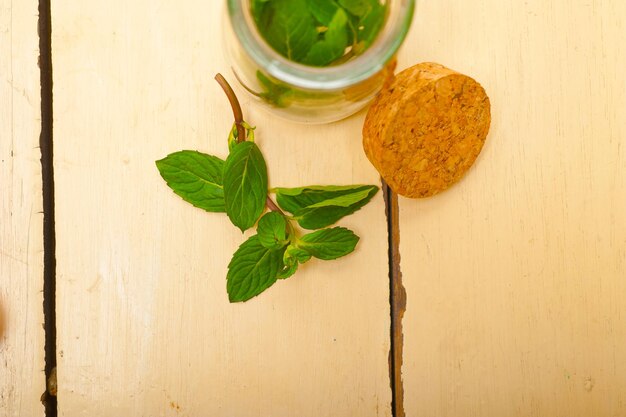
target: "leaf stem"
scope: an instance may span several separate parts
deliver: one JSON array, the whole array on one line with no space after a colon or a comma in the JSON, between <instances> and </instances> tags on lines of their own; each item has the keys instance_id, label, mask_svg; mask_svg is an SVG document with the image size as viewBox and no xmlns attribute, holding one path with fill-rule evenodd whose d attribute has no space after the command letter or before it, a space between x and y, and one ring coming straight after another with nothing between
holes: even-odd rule
<instances>
[{"instance_id":1,"label":"leaf stem","mask_svg":"<svg viewBox=\"0 0 626 417\"><path fill-rule=\"evenodd\" d=\"M216 73L215 79L224 91L231 105L233 113L238 134L237 142L239 143L245 141L246 135L246 131L243 125L243 114L241 106L237 97L234 91L230 85L220 73Z\"/></svg>"},{"instance_id":2,"label":"leaf stem","mask_svg":"<svg viewBox=\"0 0 626 417\"><path fill-rule=\"evenodd\" d=\"M280 213L281 215L285 216L281 209L277 206L271 198L272 197L268 196L266 202L267 207L272 211L274 211Z\"/></svg>"},{"instance_id":3,"label":"leaf stem","mask_svg":"<svg viewBox=\"0 0 626 417\"><path fill-rule=\"evenodd\" d=\"M226 95L231 105L238 134L237 141L239 143L245 141L246 137L246 129L244 125L243 114L241 106L235 92L225 78L220 73L216 73L215 79L222 88ZM284 216L286 215L282 211L271 198L268 194L266 201L266 205L271 211L275 211Z\"/></svg>"}]
</instances>

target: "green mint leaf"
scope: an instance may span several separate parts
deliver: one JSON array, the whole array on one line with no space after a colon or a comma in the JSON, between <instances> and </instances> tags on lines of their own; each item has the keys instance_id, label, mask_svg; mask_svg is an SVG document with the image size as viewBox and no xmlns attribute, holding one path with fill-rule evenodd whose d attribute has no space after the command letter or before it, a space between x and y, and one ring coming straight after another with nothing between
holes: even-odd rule
<instances>
[{"instance_id":1,"label":"green mint leaf","mask_svg":"<svg viewBox=\"0 0 626 417\"><path fill-rule=\"evenodd\" d=\"M257 231L260 243L266 248L271 249L279 249L286 246L289 242L287 234L287 221L284 216L276 212L267 212L259 221Z\"/></svg>"},{"instance_id":2,"label":"green mint leaf","mask_svg":"<svg viewBox=\"0 0 626 417\"><path fill-rule=\"evenodd\" d=\"M292 244L290 244L285 251L283 258L283 263L285 266L282 271L279 272L278 277L280 279L285 279L293 275L297 270L299 264L303 264L311 259L311 254L304 250Z\"/></svg>"},{"instance_id":3,"label":"green mint leaf","mask_svg":"<svg viewBox=\"0 0 626 417\"><path fill-rule=\"evenodd\" d=\"M306 229L320 229L332 225L342 218L355 212L367 204L378 191L378 187L371 185L356 185L352 186L312 186L296 188L279 188L275 189L278 205L284 210L293 214L300 226Z\"/></svg>"},{"instance_id":4,"label":"green mint leaf","mask_svg":"<svg viewBox=\"0 0 626 417\"><path fill-rule=\"evenodd\" d=\"M234 125L229 133L228 140L228 144L229 152L232 152L237 143L237 139L238 133L236 124L232 124Z\"/></svg>"},{"instance_id":5,"label":"green mint leaf","mask_svg":"<svg viewBox=\"0 0 626 417\"><path fill-rule=\"evenodd\" d=\"M262 17L257 22L258 28L262 35L269 44L273 48L282 55L293 61L300 62L306 55L308 51L318 38L318 32L316 27L315 20L308 10L307 4L307 0L273 0L268 2Z\"/></svg>"},{"instance_id":6,"label":"green mint leaf","mask_svg":"<svg viewBox=\"0 0 626 417\"><path fill-rule=\"evenodd\" d=\"M357 52L354 48L358 41L358 35L360 23L359 18L348 14L347 32L350 39L350 43L352 46L352 52L356 53Z\"/></svg>"},{"instance_id":7,"label":"green mint leaf","mask_svg":"<svg viewBox=\"0 0 626 417\"><path fill-rule=\"evenodd\" d=\"M228 266L227 281L227 290L230 302L237 302L246 301L258 295L268 288L276 282L278 273L282 270L284 266L282 260L284 250L271 250L264 247L261 243L258 236L254 235L244 242L234 254Z\"/></svg>"},{"instance_id":8,"label":"green mint leaf","mask_svg":"<svg viewBox=\"0 0 626 417\"><path fill-rule=\"evenodd\" d=\"M256 24L259 28L268 26L272 11L268 6L269 0L251 0L251 12Z\"/></svg>"},{"instance_id":9,"label":"green mint leaf","mask_svg":"<svg viewBox=\"0 0 626 417\"><path fill-rule=\"evenodd\" d=\"M349 43L347 26L348 22L348 18L346 12L342 9L338 9L329 24L328 29L324 34L324 39L319 41L312 46L303 61L306 64L316 66L325 66L342 57Z\"/></svg>"},{"instance_id":10,"label":"green mint leaf","mask_svg":"<svg viewBox=\"0 0 626 417\"><path fill-rule=\"evenodd\" d=\"M252 0L251 3L251 10L253 15L256 16L263 12L263 9L265 6L270 0Z\"/></svg>"},{"instance_id":11,"label":"green mint leaf","mask_svg":"<svg viewBox=\"0 0 626 417\"><path fill-rule=\"evenodd\" d=\"M345 194L332 198L307 206L307 209L314 209L318 208L335 206L338 207L349 207L367 198L371 192L371 188L367 188L347 194Z\"/></svg>"},{"instance_id":12,"label":"green mint leaf","mask_svg":"<svg viewBox=\"0 0 626 417\"><path fill-rule=\"evenodd\" d=\"M267 194L267 188L268 180L266 163L256 143L246 141L237 144L229 155L225 162L223 175L224 185L224 196L226 212L232 223L243 231L253 226L264 211Z\"/></svg>"},{"instance_id":13,"label":"green mint leaf","mask_svg":"<svg viewBox=\"0 0 626 417\"><path fill-rule=\"evenodd\" d=\"M295 263L303 264L309 260L310 260L312 255L308 252L299 247L300 246L289 245L286 250L283 257L283 261L285 265L291 265Z\"/></svg>"},{"instance_id":14,"label":"green mint leaf","mask_svg":"<svg viewBox=\"0 0 626 417\"><path fill-rule=\"evenodd\" d=\"M353 15L360 17L364 16L371 11L374 3L379 5L378 0L338 0L339 5L345 9Z\"/></svg>"},{"instance_id":15,"label":"green mint leaf","mask_svg":"<svg viewBox=\"0 0 626 417\"><path fill-rule=\"evenodd\" d=\"M371 0L371 9L361 18L358 29L357 36L357 40L363 44L360 48L365 49L371 45L371 44L376 38L382 28L385 18L385 8L383 5L379 4L377 0Z\"/></svg>"},{"instance_id":16,"label":"green mint leaf","mask_svg":"<svg viewBox=\"0 0 626 417\"><path fill-rule=\"evenodd\" d=\"M298 263L294 263L293 265L285 266L277 275L278 279L286 279L290 277L296 273L298 268Z\"/></svg>"},{"instance_id":17,"label":"green mint leaf","mask_svg":"<svg viewBox=\"0 0 626 417\"><path fill-rule=\"evenodd\" d=\"M306 235L301 238L298 243L298 247L304 250L314 257L324 260L333 260L344 256L354 251L354 250L360 238L348 229L341 227L320 230Z\"/></svg>"},{"instance_id":18,"label":"green mint leaf","mask_svg":"<svg viewBox=\"0 0 626 417\"><path fill-rule=\"evenodd\" d=\"M161 175L171 189L186 201L197 207L210 212L224 212L225 208L222 171L223 171L224 161L216 157L195 151L186 150L170 154L163 159L156 161L156 165Z\"/></svg>"},{"instance_id":19,"label":"green mint leaf","mask_svg":"<svg viewBox=\"0 0 626 417\"><path fill-rule=\"evenodd\" d=\"M273 81L260 71L257 71L256 75L264 91L258 94L262 99L268 103L277 107L282 108L289 106L293 93L292 89L280 83Z\"/></svg>"},{"instance_id":20,"label":"green mint leaf","mask_svg":"<svg viewBox=\"0 0 626 417\"><path fill-rule=\"evenodd\" d=\"M334 0L308 0L308 8L311 13L319 23L325 26L329 26L332 19L335 14L339 8L337 4Z\"/></svg>"}]
</instances>

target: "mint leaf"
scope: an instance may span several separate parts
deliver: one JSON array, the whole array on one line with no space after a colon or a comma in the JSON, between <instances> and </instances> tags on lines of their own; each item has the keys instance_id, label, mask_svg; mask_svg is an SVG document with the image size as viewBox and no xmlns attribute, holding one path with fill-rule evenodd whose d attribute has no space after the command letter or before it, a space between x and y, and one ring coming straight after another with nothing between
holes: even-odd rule
<instances>
[{"instance_id":1,"label":"mint leaf","mask_svg":"<svg viewBox=\"0 0 626 417\"><path fill-rule=\"evenodd\" d=\"M358 41L363 43L362 48L364 49L370 46L377 36L382 28L385 18L385 8L383 5L379 4L377 0L371 0L371 9L361 18L357 35Z\"/></svg>"},{"instance_id":2,"label":"mint leaf","mask_svg":"<svg viewBox=\"0 0 626 417\"><path fill-rule=\"evenodd\" d=\"M293 90L289 87L277 82L272 81L264 74L260 71L257 70L256 76L265 91L259 93L259 96L268 103L280 108L286 107L290 104L290 100L293 95Z\"/></svg>"},{"instance_id":3,"label":"mint leaf","mask_svg":"<svg viewBox=\"0 0 626 417\"><path fill-rule=\"evenodd\" d=\"M364 189L347 194L340 195L336 197L321 201L317 203L307 206L308 209L313 209L318 208L335 206L340 207L348 207L365 199L368 197L371 191L371 188L366 188Z\"/></svg>"},{"instance_id":4,"label":"mint leaf","mask_svg":"<svg viewBox=\"0 0 626 417\"><path fill-rule=\"evenodd\" d=\"M344 9L338 9L329 24L328 29L323 35L324 39L319 41L312 46L303 61L306 64L316 66L326 66L343 56L348 45L348 32L347 28L348 18Z\"/></svg>"},{"instance_id":5,"label":"mint leaf","mask_svg":"<svg viewBox=\"0 0 626 417\"><path fill-rule=\"evenodd\" d=\"M222 172L224 161L217 157L190 150L185 150L171 154L155 163L161 175L171 189L186 201L197 207L210 212L225 212L225 207Z\"/></svg>"},{"instance_id":6,"label":"mint leaf","mask_svg":"<svg viewBox=\"0 0 626 417\"><path fill-rule=\"evenodd\" d=\"M264 10L264 8L270 0L252 0L251 3L251 7L252 15L256 17L262 14Z\"/></svg>"},{"instance_id":7,"label":"mint leaf","mask_svg":"<svg viewBox=\"0 0 626 417\"><path fill-rule=\"evenodd\" d=\"M278 273L283 269L282 259L284 250L271 250L266 248L261 244L258 236L254 235L244 242L234 254L228 266L227 281L227 290L230 302L237 302L246 301L258 295L268 288L276 282Z\"/></svg>"},{"instance_id":8,"label":"mint leaf","mask_svg":"<svg viewBox=\"0 0 626 417\"><path fill-rule=\"evenodd\" d=\"M278 277L280 279L285 279L293 275L297 270L299 264L303 264L311 259L311 254L304 250L292 244L290 244L287 248L283 256L283 263L285 266L283 270L279 272Z\"/></svg>"},{"instance_id":9,"label":"mint leaf","mask_svg":"<svg viewBox=\"0 0 626 417\"><path fill-rule=\"evenodd\" d=\"M300 226L306 229L320 229L333 224L345 216L352 214L368 203L378 191L378 187L371 185L356 185L352 186L312 186L296 188L279 188L275 189L278 205L284 210L293 214Z\"/></svg>"},{"instance_id":10,"label":"mint leaf","mask_svg":"<svg viewBox=\"0 0 626 417\"><path fill-rule=\"evenodd\" d=\"M257 22L259 25L259 30L265 39L277 52L291 60L298 62L302 60L308 51L318 38L318 33L314 18L310 13L307 6L307 0L271 0L264 9L264 14Z\"/></svg>"},{"instance_id":11,"label":"mint leaf","mask_svg":"<svg viewBox=\"0 0 626 417\"><path fill-rule=\"evenodd\" d=\"M256 143L246 141L236 144L225 162L223 175L224 185L224 195L226 212L232 223L243 231L253 226L264 211L267 194L267 188L268 180L266 163Z\"/></svg>"},{"instance_id":12,"label":"mint leaf","mask_svg":"<svg viewBox=\"0 0 626 417\"><path fill-rule=\"evenodd\" d=\"M361 17L366 15L372 8L374 3L379 5L378 0L338 0L339 5L345 9L350 13L356 16Z\"/></svg>"},{"instance_id":13,"label":"mint leaf","mask_svg":"<svg viewBox=\"0 0 626 417\"><path fill-rule=\"evenodd\" d=\"M287 221L284 216L276 212L268 212L259 221L257 229L257 235L258 233L260 243L266 248L271 249L279 249L287 245L289 241L287 238Z\"/></svg>"},{"instance_id":14,"label":"mint leaf","mask_svg":"<svg viewBox=\"0 0 626 417\"><path fill-rule=\"evenodd\" d=\"M277 275L278 279L285 279L290 277L296 273L298 268L298 263L294 263L294 264L289 266L285 266Z\"/></svg>"},{"instance_id":15,"label":"mint leaf","mask_svg":"<svg viewBox=\"0 0 626 417\"><path fill-rule=\"evenodd\" d=\"M302 264L310 260L312 255L308 252L299 247L300 246L289 245L283 256L283 261L286 265L290 265L296 263Z\"/></svg>"},{"instance_id":16,"label":"mint leaf","mask_svg":"<svg viewBox=\"0 0 626 417\"><path fill-rule=\"evenodd\" d=\"M308 6L309 10L318 22L325 26L329 26L329 25L335 14L339 8L334 0L308 0Z\"/></svg>"},{"instance_id":17,"label":"mint leaf","mask_svg":"<svg viewBox=\"0 0 626 417\"><path fill-rule=\"evenodd\" d=\"M339 186L335 185L313 185L301 187L288 188L282 187L277 187L273 189L274 192L279 193L284 196L296 196L305 195L311 193L332 193L337 192L339 195L354 192L366 187L372 187L377 188L376 186L360 184L354 185L343 185Z\"/></svg>"},{"instance_id":18,"label":"mint leaf","mask_svg":"<svg viewBox=\"0 0 626 417\"><path fill-rule=\"evenodd\" d=\"M269 26L270 20L272 16L272 10L267 1L259 0L252 0L251 5L251 12L256 24L259 29L265 27Z\"/></svg>"},{"instance_id":19,"label":"mint leaf","mask_svg":"<svg viewBox=\"0 0 626 417\"><path fill-rule=\"evenodd\" d=\"M324 260L333 260L344 256L354 251L354 250L360 238L348 229L341 227L320 230L306 235L301 238L298 243L298 247L316 258Z\"/></svg>"}]
</instances>

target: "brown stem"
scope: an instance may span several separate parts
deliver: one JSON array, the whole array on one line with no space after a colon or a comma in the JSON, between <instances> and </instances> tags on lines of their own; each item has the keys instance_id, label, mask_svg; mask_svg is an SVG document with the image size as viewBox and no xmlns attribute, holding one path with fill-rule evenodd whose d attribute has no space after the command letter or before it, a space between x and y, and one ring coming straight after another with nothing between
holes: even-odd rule
<instances>
[{"instance_id":1,"label":"brown stem","mask_svg":"<svg viewBox=\"0 0 626 417\"><path fill-rule=\"evenodd\" d=\"M230 85L222 75L219 73L215 75L215 79L223 89L231 105L233 113L238 134L237 142L241 142L245 141L246 133L245 127L243 125L243 113L238 99L237 98L235 93Z\"/></svg>"},{"instance_id":2,"label":"brown stem","mask_svg":"<svg viewBox=\"0 0 626 417\"><path fill-rule=\"evenodd\" d=\"M274 202L269 195L267 197L266 204L268 208L272 211L278 212L279 213L284 216L284 214L280 208Z\"/></svg>"},{"instance_id":3,"label":"brown stem","mask_svg":"<svg viewBox=\"0 0 626 417\"><path fill-rule=\"evenodd\" d=\"M219 73L215 75L215 79L223 89L231 105L238 134L237 143L245 141L246 130L243 124L243 113L238 99L233 89L224 77ZM266 204L269 209L284 215L281 209L274 202L268 194L266 201Z\"/></svg>"}]
</instances>

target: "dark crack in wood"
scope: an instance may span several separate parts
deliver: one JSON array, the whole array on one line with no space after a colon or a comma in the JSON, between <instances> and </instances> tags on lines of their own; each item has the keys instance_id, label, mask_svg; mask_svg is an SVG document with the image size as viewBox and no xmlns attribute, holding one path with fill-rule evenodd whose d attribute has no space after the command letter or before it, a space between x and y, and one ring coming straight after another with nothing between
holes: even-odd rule
<instances>
[{"instance_id":1,"label":"dark crack in wood","mask_svg":"<svg viewBox=\"0 0 626 417\"><path fill-rule=\"evenodd\" d=\"M397 417L405 417L403 402L404 394L402 375L403 347L403 336L402 321L406 308L406 292L402 282L402 275L400 267L400 252L399 248L400 238L398 197L383 180L383 191L385 200L388 229L389 251L389 260L391 327L390 331L391 343L389 358L389 365L392 394L392 416Z\"/></svg>"}]
</instances>

